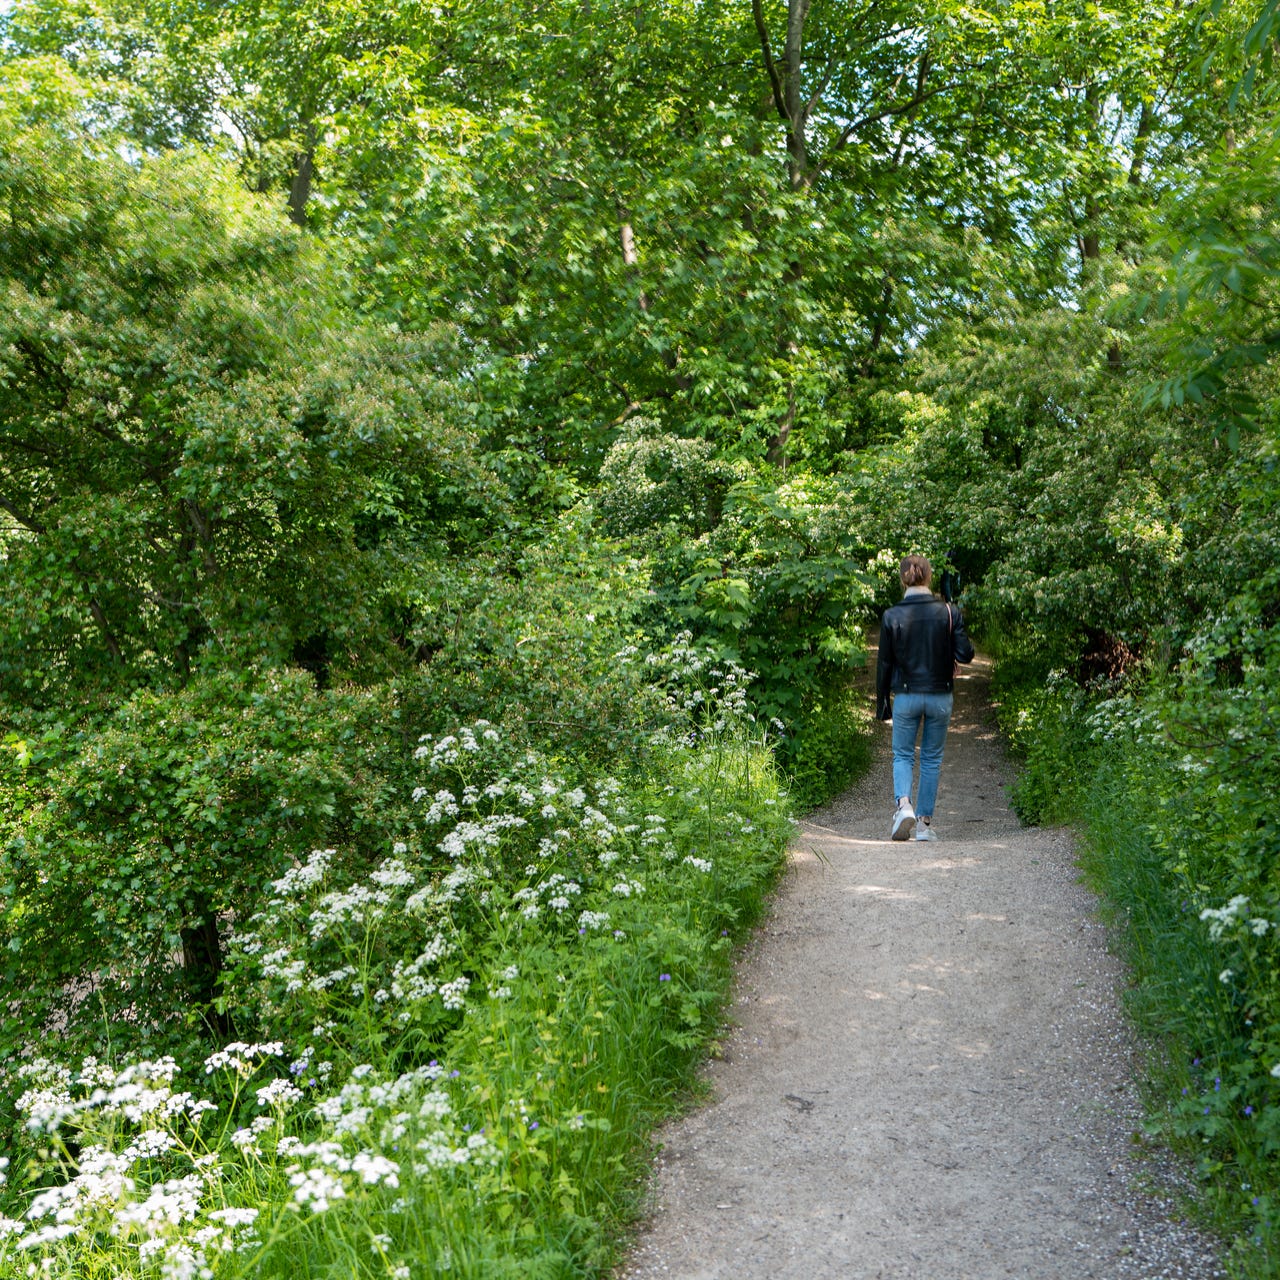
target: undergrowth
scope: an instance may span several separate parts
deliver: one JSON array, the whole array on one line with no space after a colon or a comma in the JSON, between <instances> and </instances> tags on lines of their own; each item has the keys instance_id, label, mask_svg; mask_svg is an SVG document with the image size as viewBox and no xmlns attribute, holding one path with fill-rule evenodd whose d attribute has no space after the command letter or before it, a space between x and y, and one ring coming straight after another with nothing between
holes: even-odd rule
<instances>
[{"instance_id":1,"label":"undergrowth","mask_svg":"<svg viewBox=\"0 0 1280 1280\"><path fill-rule=\"evenodd\" d=\"M49 1044L8 1063L8 1154L0 1176L0 1276L44 1275L80 1280L208 1277L578 1277L606 1272L634 1206L643 1141L656 1119L678 1106L720 1015L735 942L760 911L792 828L770 747L746 710L741 673L677 648L669 688L702 680L683 723L658 734L632 771L609 776L516 747L484 720L421 743L412 819L373 867L336 849L302 853L252 916L235 921L221 996L240 1038L199 1056L131 1057L127 1028L117 1027L119 1048L64 1063Z\"/></svg>"}]
</instances>

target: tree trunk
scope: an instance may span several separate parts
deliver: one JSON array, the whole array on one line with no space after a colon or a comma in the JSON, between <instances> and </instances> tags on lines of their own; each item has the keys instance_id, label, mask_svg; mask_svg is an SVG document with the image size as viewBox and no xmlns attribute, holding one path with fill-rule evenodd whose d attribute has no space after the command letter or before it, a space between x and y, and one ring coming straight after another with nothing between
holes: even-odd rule
<instances>
[{"instance_id":1,"label":"tree trunk","mask_svg":"<svg viewBox=\"0 0 1280 1280\"><path fill-rule=\"evenodd\" d=\"M808 110L804 98L802 77L804 30L811 0L788 0L788 16L784 58L784 102L788 124L787 143L790 182L793 188L806 188L812 183L807 144L807 126Z\"/></svg>"},{"instance_id":2,"label":"tree trunk","mask_svg":"<svg viewBox=\"0 0 1280 1280\"><path fill-rule=\"evenodd\" d=\"M288 201L289 217L297 226L305 228L307 224L306 207L310 196L314 173L315 150L317 138L314 123L308 122L305 128L305 145L295 156L295 167L291 182Z\"/></svg>"},{"instance_id":3,"label":"tree trunk","mask_svg":"<svg viewBox=\"0 0 1280 1280\"><path fill-rule=\"evenodd\" d=\"M195 922L180 929L184 971L190 1004L198 1010L206 1023L215 1034L225 1037L232 1031L228 1015L218 1012L214 1005L221 968L221 943L216 915L207 899L202 898L196 903Z\"/></svg>"},{"instance_id":4,"label":"tree trunk","mask_svg":"<svg viewBox=\"0 0 1280 1280\"><path fill-rule=\"evenodd\" d=\"M639 257L632 225L626 212L619 210L619 238L625 267L638 286L637 304L641 313L647 317L650 310L650 303L647 295L640 283ZM673 377L677 388L686 392L692 384L692 379L679 372L680 358L677 351L664 347L660 353L664 364Z\"/></svg>"}]
</instances>

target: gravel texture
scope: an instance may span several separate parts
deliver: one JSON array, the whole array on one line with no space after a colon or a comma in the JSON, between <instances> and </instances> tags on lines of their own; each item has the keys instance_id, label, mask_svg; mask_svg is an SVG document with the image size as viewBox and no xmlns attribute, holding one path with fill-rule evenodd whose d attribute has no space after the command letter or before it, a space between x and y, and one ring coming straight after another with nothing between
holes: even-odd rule
<instances>
[{"instance_id":1,"label":"gravel texture","mask_svg":"<svg viewBox=\"0 0 1280 1280\"><path fill-rule=\"evenodd\" d=\"M1142 1116L1134 1085L1135 1049L1117 1003L1123 976L1074 865L1068 832L1022 828L1004 798L1004 764L989 714L987 664L980 658L958 683L932 842L888 842L892 787L885 725L875 767L855 787L801 825L782 886L742 965L722 1054L705 1069L713 1102L658 1133L650 1215L618 1280L678 1277L688 1280L986 1280L1019 1276L1033 1280L1203 1280L1220 1276L1216 1242L1182 1219L1178 1168L1136 1135Z\"/></svg>"}]
</instances>

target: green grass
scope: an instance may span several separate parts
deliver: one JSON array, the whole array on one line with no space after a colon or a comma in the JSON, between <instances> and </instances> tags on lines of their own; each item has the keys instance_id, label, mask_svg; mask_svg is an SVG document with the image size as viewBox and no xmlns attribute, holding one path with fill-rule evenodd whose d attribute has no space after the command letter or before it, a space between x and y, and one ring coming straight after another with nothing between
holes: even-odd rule
<instances>
[{"instance_id":1,"label":"green grass","mask_svg":"<svg viewBox=\"0 0 1280 1280\"><path fill-rule=\"evenodd\" d=\"M1280 1175L1264 1131L1265 1106L1248 1057L1248 1032L1237 995L1219 979L1225 964L1223 948L1211 940L1198 911L1200 896L1155 845L1152 826L1141 821L1145 797L1121 758L1102 760L1093 773L1078 813L1080 861L1091 887L1100 895L1104 912L1130 976L1125 1005L1144 1044L1144 1093L1148 1110L1147 1131L1190 1160L1200 1190L1197 1209L1211 1229L1230 1239L1228 1263L1231 1276L1259 1280L1280 1276L1280 1238L1275 1227L1275 1209L1280 1206Z\"/></svg>"},{"instance_id":2,"label":"green grass","mask_svg":"<svg viewBox=\"0 0 1280 1280\"><path fill-rule=\"evenodd\" d=\"M1280 1170L1280 1094L1257 1038L1267 1020L1256 1006L1276 984L1260 939L1251 937L1242 917L1229 937L1214 939L1201 911L1220 908L1239 889L1222 875L1230 865L1231 828L1217 819L1224 800L1209 769L1184 769L1185 754L1152 726L1133 729L1148 707L1140 695L1107 708L1063 684L1021 686L1006 676L1001 693L1001 722L1019 766L1014 802L1023 821L1072 824L1078 833L1078 857L1110 926L1115 946L1127 965L1126 1007L1142 1043L1147 1133L1185 1156L1195 1176L1194 1213L1228 1241L1230 1275L1245 1280L1280 1278Z\"/></svg>"}]
</instances>

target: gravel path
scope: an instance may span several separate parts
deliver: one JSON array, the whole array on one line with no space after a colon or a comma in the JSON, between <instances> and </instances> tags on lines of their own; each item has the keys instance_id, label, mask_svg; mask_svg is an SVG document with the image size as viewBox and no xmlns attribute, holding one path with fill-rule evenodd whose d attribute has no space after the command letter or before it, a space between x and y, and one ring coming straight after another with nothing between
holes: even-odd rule
<instances>
[{"instance_id":1,"label":"gravel path","mask_svg":"<svg viewBox=\"0 0 1280 1280\"><path fill-rule=\"evenodd\" d=\"M980 658L959 682L931 844L887 841L892 792L885 725L876 766L857 786L803 823L771 914L742 965L723 1055L707 1067L713 1102L660 1132L650 1217L619 1280L891 1280L1086 1280L1204 1280L1219 1276L1214 1243L1179 1218L1176 1171L1134 1136L1142 1114L1132 1082L1135 1055L1116 1000L1123 976L1073 864L1068 832L1021 828L1003 795L1004 764L989 715L987 664Z\"/></svg>"}]
</instances>

